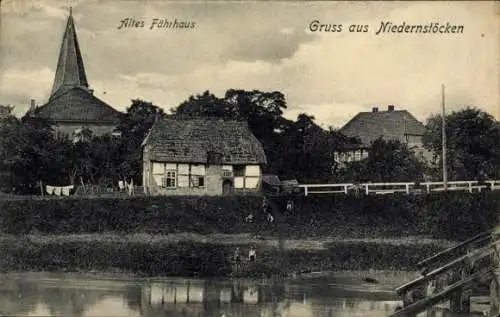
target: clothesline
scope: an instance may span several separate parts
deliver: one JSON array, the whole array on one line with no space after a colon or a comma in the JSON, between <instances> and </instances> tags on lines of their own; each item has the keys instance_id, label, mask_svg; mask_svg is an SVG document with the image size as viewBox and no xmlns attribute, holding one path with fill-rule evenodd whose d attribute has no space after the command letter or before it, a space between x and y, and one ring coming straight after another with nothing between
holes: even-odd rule
<instances>
[{"instance_id":1,"label":"clothesline","mask_svg":"<svg viewBox=\"0 0 500 317\"><path fill-rule=\"evenodd\" d=\"M129 184L128 182L124 180L120 180L119 182L118 180L118 186L122 191L122 189L126 189L133 188L134 187L133 180L129 181L131 182Z\"/></svg>"},{"instance_id":2,"label":"clothesline","mask_svg":"<svg viewBox=\"0 0 500 317\"><path fill-rule=\"evenodd\" d=\"M72 191L74 187L74 185L62 186L54 186L46 185L46 192L48 195L65 196L70 196Z\"/></svg>"},{"instance_id":3,"label":"clothesline","mask_svg":"<svg viewBox=\"0 0 500 317\"><path fill-rule=\"evenodd\" d=\"M45 192L45 194L49 195L64 196L69 196L73 194L74 194L75 185L59 186L46 185L42 187ZM130 195L134 194L134 191L136 188L133 183L133 179L128 183L127 181L123 180L122 180L118 182L118 186L120 189L120 191L124 190L128 191Z\"/></svg>"}]
</instances>

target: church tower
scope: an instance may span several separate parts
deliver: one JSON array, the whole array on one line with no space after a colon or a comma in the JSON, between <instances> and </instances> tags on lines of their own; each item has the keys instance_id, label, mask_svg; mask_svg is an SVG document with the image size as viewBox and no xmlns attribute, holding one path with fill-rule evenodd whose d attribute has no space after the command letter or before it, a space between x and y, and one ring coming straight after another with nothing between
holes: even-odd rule
<instances>
[{"instance_id":1,"label":"church tower","mask_svg":"<svg viewBox=\"0 0 500 317\"><path fill-rule=\"evenodd\" d=\"M79 44L71 8L69 14L62 40L53 84L50 97L47 103L35 109L33 115L50 119L54 124L57 132L72 136L76 133L80 133L83 129L90 129L93 135L111 134L116 127L122 114L98 98L93 95L93 90L89 88L89 85Z\"/></svg>"}]
</instances>

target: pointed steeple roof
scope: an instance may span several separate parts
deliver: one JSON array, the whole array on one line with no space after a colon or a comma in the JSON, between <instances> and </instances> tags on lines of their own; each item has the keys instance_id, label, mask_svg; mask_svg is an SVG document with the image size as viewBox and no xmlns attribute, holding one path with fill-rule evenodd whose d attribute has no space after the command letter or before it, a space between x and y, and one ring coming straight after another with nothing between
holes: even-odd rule
<instances>
[{"instance_id":1,"label":"pointed steeple roof","mask_svg":"<svg viewBox=\"0 0 500 317\"><path fill-rule=\"evenodd\" d=\"M57 123L67 122L82 124L91 124L116 125L122 113L118 111L93 95L93 91L89 87L78 42L71 10L68 19L61 46L55 77L51 94L47 103L37 108L34 113L35 116L48 118Z\"/></svg>"},{"instance_id":2,"label":"pointed steeple roof","mask_svg":"<svg viewBox=\"0 0 500 317\"><path fill-rule=\"evenodd\" d=\"M71 9L70 7L70 11L62 41L53 85L50 100L70 89L77 87L87 89L89 87L85 71L82 57L78 41Z\"/></svg>"}]
</instances>

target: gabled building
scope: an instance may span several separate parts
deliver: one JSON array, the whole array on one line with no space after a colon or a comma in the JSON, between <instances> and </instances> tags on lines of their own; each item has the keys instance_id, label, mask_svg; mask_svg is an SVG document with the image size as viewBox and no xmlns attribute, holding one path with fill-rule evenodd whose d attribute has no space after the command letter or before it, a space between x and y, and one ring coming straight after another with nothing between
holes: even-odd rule
<instances>
[{"instance_id":1,"label":"gabled building","mask_svg":"<svg viewBox=\"0 0 500 317\"><path fill-rule=\"evenodd\" d=\"M93 90L89 88L89 85L77 36L73 18L70 9L70 14L68 18L60 49L58 61L51 93L48 101L43 105L39 107L32 106L30 110L30 115L41 117L49 119L54 123L56 132L73 136L83 130L91 130L93 135L111 134L118 124L121 113L93 95Z\"/></svg>"},{"instance_id":2,"label":"gabled building","mask_svg":"<svg viewBox=\"0 0 500 317\"><path fill-rule=\"evenodd\" d=\"M261 190L262 176L262 168L267 162L262 145L250 130L246 122L215 119L184 119L171 117L166 119L158 119L153 125L143 143L143 184L145 192L152 195L221 195L236 192L257 192Z\"/></svg>"},{"instance_id":3,"label":"gabled building","mask_svg":"<svg viewBox=\"0 0 500 317\"><path fill-rule=\"evenodd\" d=\"M398 140L403 143L407 144L409 148L414 150L417 156L423 159L428 157L428 152L424 149L422 140L425 130L425 126L406 110L395 110L394 105L389 105L386 111L382 111L377 107L373 107L371 112L360 112L343 126L339 131L346 136L352 138L356 138L361 142L358 144L353 144L349 146L343 151L335 153L335 161L343 163L362 160L368 156L368 151L372 142L381 137L386 140Z\"/></svg>"}]
</instances>

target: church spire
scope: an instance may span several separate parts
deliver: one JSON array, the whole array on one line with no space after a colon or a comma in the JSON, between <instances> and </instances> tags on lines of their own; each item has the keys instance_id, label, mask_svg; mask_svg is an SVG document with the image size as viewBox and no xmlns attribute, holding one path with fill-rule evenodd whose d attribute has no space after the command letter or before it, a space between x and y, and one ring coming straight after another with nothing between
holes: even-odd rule
<instances>
[{"instance_id":1,"label":"church spire","mask_svg":"<svg viewBox=\"0 0 500 317\"><path fill-rule=\"evenodd\" d=\"M75 28L72 13L72 9L70 6L69 11L69 15L61 46L51 95L52 98L69 89L76 87L80 87L88 90L88 83L84 67L83 61L78 42Z\"/></svg>"}]
</instances>

